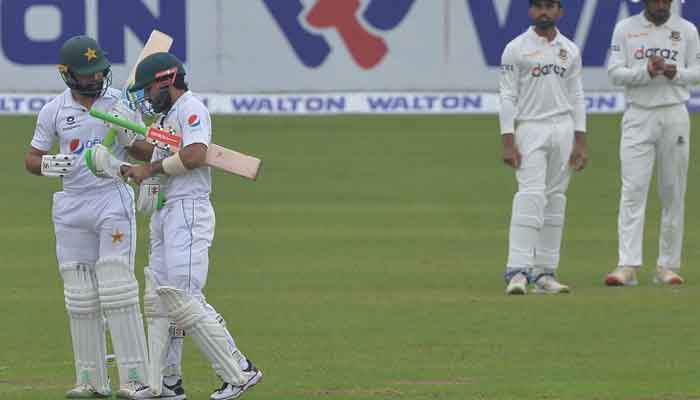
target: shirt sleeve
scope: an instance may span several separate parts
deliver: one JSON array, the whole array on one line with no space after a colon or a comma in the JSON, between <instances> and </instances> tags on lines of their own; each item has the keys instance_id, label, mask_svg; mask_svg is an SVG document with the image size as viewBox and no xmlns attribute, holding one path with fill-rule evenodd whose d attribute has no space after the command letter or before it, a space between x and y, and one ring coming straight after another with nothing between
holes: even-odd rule
<instances>
[{"instance_id":1,"label":"shirt sleeve","mask_svg":"<svg viewBox=\"0 0 700 400\"><path fill-rule=\"evenodd\" d=\"M513 48L512 44L508 44L505 49L502 56L499 86L500 94L500 104L499 117L501 130L501 134L515 133L515 120L517 112L517 102L519 94L519 70L516 51Z\"/></svg>"},{"instance_id":2,"label":"shirt sleeve","mask_svg":"<svg viewBox=\"0 0 700 400\"><path fill-rule=\"evenodd\" d=\"M567 89L569 100L573 107L573 116L575 131L580 132L586 132L586 107L585 98L582 80L582 61L580 53L574 59L571 67L572 69L571 73L567 79Z\"/></svg>"},{"instance_id":3,"label":"shirt sleeve","mask_svg":"<svg viewBox=\"0 0 700 400\"><path fill-rule=\"evenodd\" d=\"M651 81L651 77L648 72L645 63L630 67L627 63L626 58L627 51L624 31L619 23L615 28L613 35L608 63L608 73L611 80L614 85L623 86L637 86L644 85Z\"/></svg>"},{"instance_id":4,"label":"shirt sleeve","mask_svg":"<svg viewBox=\"0 0 700 400\"><path fill-rule=\"evenodd\" d=\"M211 126L211 118L208 110L200 101L190 101L183 109L180 117L185 119L180 121L183 128L182 133L183 143L182 147L195 143L200 143L208 146L211 142L212 135Z\"/></svg>"},{"instance_id":5,"label":"shirt sleeve","mask_svg":"<svg viewBox=\"0 0 700 400\"><path fill-rule=\"evenodd\" d=\"M679 66L676 76L674 78L674 83L686 86L692 86L700 84L700 37L697 29L695 26L691 26L689 30L690 33L687 44L687 63L683 66Z\"/></svg>"},{"instance_id":6,"label":"shirt sleeve","mask_svg":"<svg viewBox=\"0 0 700 400\"><path fill-rule=\"evenodd\" d=\"M43 107L39 113L33 137L30 145L35 149L47 152L52 148L57 138L57 135L55 127L53 112L47 107Z\"/></svg>"}]
</instances>

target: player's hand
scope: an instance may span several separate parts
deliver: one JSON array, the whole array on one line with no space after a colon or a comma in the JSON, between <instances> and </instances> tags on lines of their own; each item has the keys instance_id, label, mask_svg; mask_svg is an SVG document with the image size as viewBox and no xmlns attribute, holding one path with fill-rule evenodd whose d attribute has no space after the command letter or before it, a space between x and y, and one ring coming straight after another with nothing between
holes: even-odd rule
<instances>
[{"instance_id":1,"label":"player's hand","mask_svg":"<svg viewBox=\"0 0 700 400\"><path fill-rule=\"evenodd\" d=\"M515 169L519 169L521 162L521 155L516 146L514 142L514 134L506 134L502 135L503 143L503 151L502 158L505 164L510 166Z\"/></svg>"},{"instance_id":2,"label":"player's hand","mask_svg":"<svg viewBox=\"0 0 700 400\"><path fill-rule=\"evenodd\" d=\"M576 171L580 171L584 169L588 162L587 146L586 144L585 133L581 132L577 132L575 135L575 141L571 155L569 161L570 166Z\"/></svg>"},{"instance_id":3,"label":"player's hand","mask_svg":"<svg viewBox=\"0 0 700 400\"><path fill-rule=\"evenodd\" d=\"M648 61L647 68L649 75L653 78L660 75L664 73L665 63L664 59L662 57L654 55L654 56L650 57Z\"/></svg>"},{"instance_id":4,"label":"player's hand","mask_svg":"<svg viewBox=\"0 0 700 400\"><path fill-rule=\"evenodd\" d=\"M160 181L160 177L157 175L146 179L140 184L136 207L137 211L146 215L151 215L162 206L163 197L162 192L163 189Z\"/></svg>"},{"instance_id":5,"label":"player's hand","mask_svg":"<svg viewBox=\"0 0 700 400\"><path fill-rule=\"evenodd\" d=\"M135 141L140 139L143 140L143 137L132 131L112 124L117 133L116 140L118 144L123 147L131 147ZM122 119L131 120L135 117L135 112L131 110L124 100L120 100L115 103L110 113Z\"/></svg>"},{"instance_id":6,"label":"player's hand","mask_svg":"<svg viewBox=\"0 0 700 400\"><path fill-rule=\"evenodd\" d=\"M86 167L96 176L102 178L125 179L121 171L132 164L121 160L117 158L102 144L98 144L84 152L84 159Z\"/></svg>"},{"instance_id":7,"label":"player's hand","mask_svg":"<svg viewBox=\"0 0 700 400\"><path fill-rule=\"evenodd\" d=\"M41 175L49 177L63 177L69 173L75 167L76 161L76 155L72 154L55 154L53 155L43 155L41 161Z\"/></svg>"},{"instance_id":8,"label":"player's hand","mask_svg":"<svg viewBox=\"0 0 700 400\"><path fill-rule=\"evenodd\" d=\"M139 165L135 166L123 166L121 171L123 176L134 181L135 183L140 185L144 180L153 176L154 172L152 168L152 164L148 163L148 164Z\"/></svg>"},{"instance_id":9,"label":"player's hand","mask_svg":"<svg viewBox=\"0 0 700 400\"><path fill-rule=\"evenodd\" d=\"M674 79L677 73L677 65L673 64L666 64L664 67L663 75L669 79L672 80Z\"/></svg>"}]
</instances>

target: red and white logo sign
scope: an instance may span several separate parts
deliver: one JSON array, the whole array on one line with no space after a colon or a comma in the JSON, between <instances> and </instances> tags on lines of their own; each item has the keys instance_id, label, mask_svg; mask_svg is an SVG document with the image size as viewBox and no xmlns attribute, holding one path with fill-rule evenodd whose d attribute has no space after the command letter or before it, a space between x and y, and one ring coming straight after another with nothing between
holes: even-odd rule
<instances>
[{"instance_id":1,"label":"red and white logo sign","mask_svg":"<svg viewBox=\"0 0 700 400\"><path fill-rule=\"evenodd\" d=\"M182 140L180 136L174 134L167 130L150 127L147 133L147 138L152 141L167 148L172 151L175 152L179 151L181 144Z\"/></svg>"},{"instance_id":2,"label":"red and white logo sign","mask_svg":"<svg viewBox=\"0 0 700 400\"><path fill-rule=\"evenodd\" d=\"M193 114L188 117L188 123L190 127L199 127L201 122L199 116L195 114Z\"/></svg>"}]
</instances>

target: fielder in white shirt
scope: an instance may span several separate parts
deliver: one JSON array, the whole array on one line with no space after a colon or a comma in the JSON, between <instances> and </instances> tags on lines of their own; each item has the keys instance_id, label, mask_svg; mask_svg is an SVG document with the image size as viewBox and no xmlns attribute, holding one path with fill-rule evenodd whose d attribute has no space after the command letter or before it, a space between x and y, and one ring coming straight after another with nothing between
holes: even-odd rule
<instances>
[{"instance_id":1,"label":"fielder in white shirt","mask_svg":"<svg viewBox=\"0 0 700 400\"><path fill-rule=\"evenodd\" d=\"M585 103L581 77L582 65L580 52L577 46L559 32L555 25L564 12L560 0L530 0L529 14L534 23L532 27L509 43L503 52L500 82L501 111L500 118L504 162L514 168L519 189L514 196L509 236L509 248L505 276L507 294L526 294L528 283L533 283L537 293L569 293L569 287L560 283L556 279L565 214L567 189L572 169L581 171L587 164Z\"/></svg>"},{"instance_id":2,"label":"fielder in white shirt","mask_svg":"<svg viewBox=\"0 0 700 400\"><path fill-rule=\"evenodd\" d=\"M649 186L655 162L657 166L658 190L662 205L661 229L655 282L667 284L682 284L685 280L679 275L684 227L684 201L687 179L690 125L686 102L689 98L688 87L700 83L700 40L697 29L690 22L670 13L672 0L645 0L645 10L640 14L624 19L617 24L612 40L608 70L613 84L625 86L627 108L623 116L620 152L622 185L618 219L619 259L617 268L606 277L605 283L610 286L637 285L636 271L642 266L642 245L646 203Z\"/></svg>"},{"instance_id":3,"label":"fielder in white shirt","mask_svg":"<svg viewBox=\"0 0 700 400\"><path fill-rule=\"evenodd\" d=\"M185 399L181 378L180 349L173 357L171 323L188 334L211 363L214 370L223 382L209 397L213 400L224 400L237 398L262 380L262 372L241 352L225 324L225 320L207 301L203 293L208 274L209 262L208 251L214 238L215 214L209 197L211 189L211 168L205 164L207 150L212 138L211 118L206 106L189 91L185 78L185 69L179 59L168 53L155 53L143 59L137 67L134 85L130 88L131 92L140 93L141 104L163 116L158 120L160 125L181 135L182 143L180 151L174 153L167 149L156 148L146 141L138 141L132 154L151 161L141 165L124 167L123 175L143 184L158 175L163 180L149 185L160 185L160 190L141 190L144 194L162 192L166 203L144 211L153 213L150 224L151 238L149 265L145 270L146 284L144 307L147 320L150 362L149 369L149 387L136 393L136 399ZM138 208L142 210L149 204L157 204L157 201L143 202L140 194Z\"/></svg>"},{"instance_id":4,"label":"fielder in white shirt","mask_svg":"<svg viewBox=\"0 0 700 400\"><path fill-rule=\"evenodd\" d=\"M129 398L146 383L146 341L139 303L138 284L133 273L136 241L136 226L133 189L118 179L99 179L90 172L85 155L104 140L108 130L105 124L89 116L88 111L93 106L108 110L120 103L120 91L108 87L111 80L110 64L96 41L86 36L76 36L65 42L61 49L59 71L68 88L41 109L29 152L25 161L26 169L33 174L62 178L63 190L54 194L52 214L55 229L57 258L64 287L65 305L69 317L76 373L76 386L66 394L68 398L98 398L111 396L110 382L105 364L106 351L105 316L119 369L120 387L116 397ZM130 144L121 142L113 149L116 156L123 160L127 157L124 148ZM57 142L60 154L47 154ZM121 115L135 120L139 115L127 112Z\"/></svg>"}]
</instances>

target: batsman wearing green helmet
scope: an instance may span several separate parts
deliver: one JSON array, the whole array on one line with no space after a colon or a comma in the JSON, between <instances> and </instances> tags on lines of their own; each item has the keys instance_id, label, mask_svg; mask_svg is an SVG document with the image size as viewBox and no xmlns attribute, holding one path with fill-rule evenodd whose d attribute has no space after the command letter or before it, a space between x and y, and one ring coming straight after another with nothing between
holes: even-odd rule
<instances>
[{"instance_id":1,"label":"batsman wearing green helmet","mask_svg":"<svg viewBox=\"0 0 700 400\"><path fill-rule=\"evenodd\" d=\"M206 300L203 291L207 278L209 263L208 251L214 238L215 215L209 197L211 189L211 170L205 163L207 149L212 139L211 118L206 106L190 91L185 81L186 71L181 61L170 53L155 53L143 59L137 67L133 86L129 89L135 96L140 110L147 114L157 113L161 115L157 120L162 129L169 130L181 136L181 149L175 153L169 148L159 148L145 141L137 141L138 152L150 155L150 161L142 165L125 167L124 175L140 183L156 178L159 188L150 192L164 194L165 204L153 210L150 224L151 246L149 254L149 267L145 268L146 284L144 303L148 327L149 356L149 388L137 392L136 397L142 399L164 398L178 400L184 397L180 369L181 340L172 340L172 332L182 328L191 337L210 362L223 384L209 396L213 400L225 400L238 398L262 379L262 372L239 350L222 317ZM177 329L168 329L173 323Z\"/></svg>"},{"instance_id":2,"label":"batsman wearing green helmet","mask_svg":"<svg viewBox=\"0 0 700 400\"><path fill-rule=\"evenodd\" d=\"M136 226L133 190L120 179L101 179L93 175L86 165L85 154L103 141L109 127L89 116L88 111L92 106L111 110L120 101L121 93L110 87L111 76L110 63L98 43L88 36L76 36L65 42L60 51L59 75L69 87L40 110L30 149L25 160L26 169L33 174L60 178L62 182L62 190L54 194L52 212L56 238L56 250L60 274L63 280L65 303L70 323L76 375L76 386L66 394L70 398L102 398L111 396L111 389L106 367L106 342L105 319L108 325L119 371L120 385L117 397L130 399L146 380L146 339L139 305L138 284L133 274L136 238ZM127 159L124 146L114 146L114 156L122 160ZM123 111L122 116L135 120L138 116L136 112ZM57 143L60 154L48 154Z\"/></svg>"},{"instance_id":3,"label":"batsman wearing green helmet","mask_svg":"<svg viewBox=\"0 0 700 400\"><path fill-rule=\"evenodd\" d=\"M82 96L90 98L97 98L104 95L111 84L111 66L103 51L94 39L87 36L77 36L65 42L60 51L60 63L58 67L61 77L69 88Z\"/></svg>"}]
</instances>

